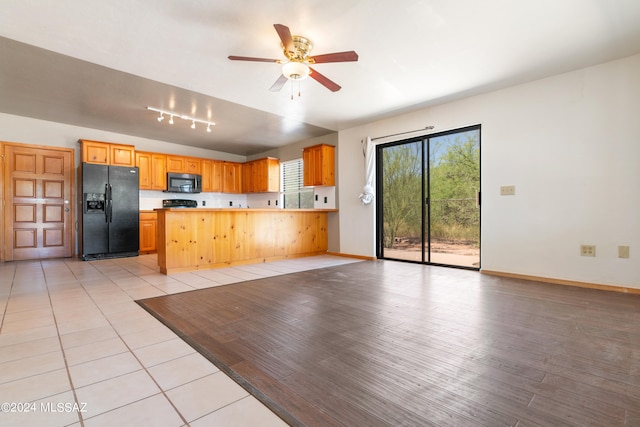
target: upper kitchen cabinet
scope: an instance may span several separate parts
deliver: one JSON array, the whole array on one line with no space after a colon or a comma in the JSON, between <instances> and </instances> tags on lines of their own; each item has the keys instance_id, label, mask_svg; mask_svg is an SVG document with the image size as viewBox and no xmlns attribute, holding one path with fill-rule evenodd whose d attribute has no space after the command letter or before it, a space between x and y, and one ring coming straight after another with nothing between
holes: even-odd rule
<instances>
[{"instance_id":1,"label":"upper kitchen cabinet","mask_svg":"<svg viewBox=\"0 0 640 427\"><path fill-rule=\"evenodd\" d=\"M185 157L181 156L167 155L166 158L166 172L178 173L201 174L201 159Z\"/></svg>"},{"instance_id":2,"label":"upper kitchen cabinet","mask_svg":"<svg viewBox=\"0 0 640 427\"><path fill-rule=\"evenodd\" d=\"M105 142L86 140L81 140L78 141L81 145L82 162L97 164L121 166L135 166L135 147L131 145L116 144Z\"/></svg>"},{"instance_id":3,"label":"upper kitchen cabinet","mask_svg":"<svg viewBox=\"0 0 640 427\"><path fill-rule=\"evenodd\" d=\"M135 166L135 146L130 146L111 144L110 151L110 164L117 166Z\"/></svg>"},{"instance_id":4,"label":"upper kitchen cabinet","mask_svg":"<svg viewBox=\"0 0 640 427\"><path fill-rule=\"evenodd\" d=\"M164 154L152 153L151 160L151 164L152 168L151 173L152 178L151 183L151 190L167 190L166 157Z\"/></svg>"},{"instance_id":5,"label":"upper kitchen cabinet","mask_svg":"<svg viewBox=\"0 0 640 427\"><path fill-rule=\"evenodd\" d=\"M222 167L222 174L223 172L222 181L222 192L227 193L242 193L243 190L242 185L242 168L243 164L234 162L228 162L224 161Z\"/></svg>"},{"instance_id":6,"label":"upper kitchen cabinet","mask_svg":"<svg viewBox=\"0 0 640 427\"><path fill-rule=\"evenodd\" d=\"M202 189L203 192L222 192L223 182L222 183L223 167L223 161L203 159L201 161Z\"/></svg>"},{"instance_id":7,"label":"upper kitchen cabinet","mask_svg":"<svg viewBox=\"0 0 640 427\"><path fill-rule=\"evenodd\" d=\"M181 156L166 155L166 171L173 173L184 173L185 167L185 158Z\"/></svg>"},{"instance_id":8,"label":"upper kitchen cabinet","mask_svg":"<svg viewBox=\"0 0 640 427\"><path fill-rule=\"evenodd\" d=\"M140 189L149 190L166 190L166 158L165 154L145 152L136 152L136 165L139 169L140 183Z\"/></svg>"},{"instance_id":9,"label":"upper kitchen cabinet","mask_svg":"<svg viewBox=\"0 0 640 427\"><path fill-rule=\"evenodd\" d=\"M143 189L147 190L151 189L151 153L136 152L135 156L136 160L136 165L139 169L139 189Z\"/></svg>"},{"instance_id":10,"label":"upper kitchen cabinet","mask_svg":"<svg viewBox=\"0 0 640 427\"><path fill-rule=\"evenodd\" d=\"M248 193L275 192L280 192L280 163L278 158L269 157L245 163L242 165L243 173L243 192Z\"/></svg>"},{"instance_id":11,"label":"upper kitchen cabinet","mask_svg":"<svg viewBox=\"0 0 640 427\"><path fill-rule=\"evenodd\" d=\"M322 144L303 148L304 186L335 186L335 147L330 145Z\"/></svg>"},{"instance_id":12,"label":"upper kitchen cabinet","mask_svg":"<svg viewBox=\"0 0 640 427\"><path fill-rule=\"evenodd\" d=\"M186 173L193 174L201 174L201 159L193 158L185 158L185 168L184 172Z\"/></svg>"}]
</instances>

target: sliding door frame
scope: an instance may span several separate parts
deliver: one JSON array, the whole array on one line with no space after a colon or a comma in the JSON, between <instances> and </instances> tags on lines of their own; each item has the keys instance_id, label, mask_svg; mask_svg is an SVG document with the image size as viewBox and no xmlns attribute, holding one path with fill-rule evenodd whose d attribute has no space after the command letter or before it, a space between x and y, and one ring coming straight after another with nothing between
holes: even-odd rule
<instances>
[{"instance_id":1,"label":"sliding door frame","mask_svg":"<svg viewBox=\"0 0 640 427\"><path fill-rule=\"evenodd\" d=\"M481 266L473 267L460 265L436 263L431 261L431 207L430 192L431 180L429 164L431 145L428 140L444 136L472 131L478 131L478 185L477 203L479 211L478 233L479 257L481 263L481 224L482 220L481 207L481 182L482 178L481 161L481 151L482 141L481 124L468 126L409 138L376 145L375 149L376 181L376 256L380 259L387 259L396 261L449 267L472 270L480 270ZM383 149L413 143L421 143L421 161L422 173L421 202L422 222L421 226L422 242L421 261L384 257L384 244L383 227L384 217L383 176Z\"/></svg>"}]
</instances>

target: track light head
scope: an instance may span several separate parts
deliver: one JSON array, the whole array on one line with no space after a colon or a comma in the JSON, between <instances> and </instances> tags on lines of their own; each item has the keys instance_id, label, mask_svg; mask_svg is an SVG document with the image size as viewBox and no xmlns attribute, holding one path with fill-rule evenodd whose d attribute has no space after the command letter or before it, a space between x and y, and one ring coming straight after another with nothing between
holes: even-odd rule
<instances>
[{"instance_id":1,"label":"track light head","mask_svg":"<svg viewBox=\"0 0 640 427\"><path fill-rule=\"evenodd\" d=\"M206 125L206 131L211 133L211 127L217 124L208 120L203 120L190 116L156 108L148 106L146 108L151 111L157 112L159 115L157 118L158 122L163 122L165 114L169 116L169 124L174 125L174 117L183 120L192 122L190 126L192 129L196 129L196 122L201 124Z\"/></svg>"}]
</instances>

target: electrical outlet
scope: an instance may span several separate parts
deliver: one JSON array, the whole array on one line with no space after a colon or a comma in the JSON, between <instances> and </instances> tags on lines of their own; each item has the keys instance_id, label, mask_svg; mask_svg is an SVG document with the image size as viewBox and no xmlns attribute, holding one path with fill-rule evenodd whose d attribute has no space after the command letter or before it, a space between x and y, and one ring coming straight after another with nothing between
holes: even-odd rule
<instances>
[{"instance_id":1,"label":"electrical outlet","mask_svg":"<svg viewBox=\"0 0 640 427\"><path fill-rule=\"evenodd\" d=\"M580 254L581 256L594 257L596 256L596 246L594 245L580 245Z\"/></svg>"},{"instance_id":2,"label":"electrical outlet","mask_svg":"<svg viewBox=\"0 0 640 427\"><path fill-rule=\"evenodd\" d=\"M630 247L625 245L619 245L618 248L618 257L621 258L629 258L630 256Z\"/></svg>"},{"instance_id":3,"label":"electrical outlet","mask_svg":"<svg viewBox=\"0 0 640 427\"><path fill-rule=\"evenodd\" d=\"M509 195L515 195L515 186L513 185L509 186L501 186L500 189L500 195L504 196Z\"/></svg>"}]
</instances>

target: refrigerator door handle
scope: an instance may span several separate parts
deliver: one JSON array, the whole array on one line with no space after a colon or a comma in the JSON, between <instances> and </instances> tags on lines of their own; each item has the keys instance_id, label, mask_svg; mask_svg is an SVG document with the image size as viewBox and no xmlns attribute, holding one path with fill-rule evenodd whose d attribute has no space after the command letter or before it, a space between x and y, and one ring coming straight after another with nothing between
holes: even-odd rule
<instances>
[{"instance_id":1,"label":"refrigerator door handle","mask_svg":"<svg viewBox=\"0 0 640 427\"><path fill-rule=\"evenodd\" d=\"M109 220L109 223L112 223L112 186L113 185L109 184L108 189L109 189L108 198Z\"/></svg>"},{"instance_id":2,"label":"refrigerator door handle","mask_svg":"<svg viewBox=\"0 0 640 427\"><path fill-rule=\"evenodd\" d=\"M104 200L104 204L105 222L107 223L111 222L109 220L110 211L109 204L109 184L105 184Z\"/></svg>"}]
</instances>

